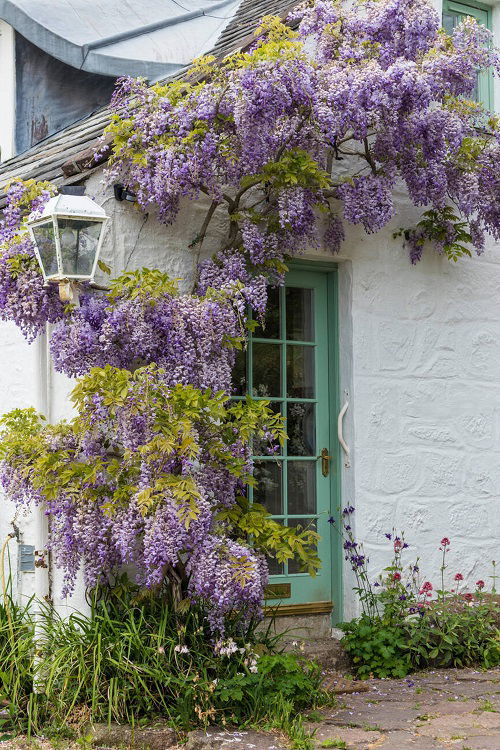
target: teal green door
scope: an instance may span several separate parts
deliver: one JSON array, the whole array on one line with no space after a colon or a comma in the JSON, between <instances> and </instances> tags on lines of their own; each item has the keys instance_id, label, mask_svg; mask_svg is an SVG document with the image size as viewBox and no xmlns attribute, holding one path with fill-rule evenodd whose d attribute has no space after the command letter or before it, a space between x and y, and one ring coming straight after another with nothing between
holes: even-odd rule
<instances>
[{"instance_id":1,"label":"teal green door","mask_svg":"<svg viewBox=\"0 0 500 750\"><path fill-rule=\"evenodd\" d=\"M269 400L274 410L282 413L286 420L287 441L279 457L261 456L255 448L255 474L257 485L252 491L252 499L265 505L274 518L287 525L314 528L320 535L318 552L323 565L315 578L301 572L297 560L284 565L270 560L270 581L268 605L273 606L279 602L282 610L302 612L326 612L330 610L333 596L335 544L329 517L338 504L335 495L336 460L321 461L321 451L333 457L335 447L332 442L331 420L336 401L332 392L336 378L332 369L335 365L332 349L333 322L331 312L332 274L306 270L294 270L287 275L285 288L271 290L265 324L260 326L250 335L246 356L240 359L235 378L240 396L247 392L255 398Z\"/></svg>"}]
</instances>

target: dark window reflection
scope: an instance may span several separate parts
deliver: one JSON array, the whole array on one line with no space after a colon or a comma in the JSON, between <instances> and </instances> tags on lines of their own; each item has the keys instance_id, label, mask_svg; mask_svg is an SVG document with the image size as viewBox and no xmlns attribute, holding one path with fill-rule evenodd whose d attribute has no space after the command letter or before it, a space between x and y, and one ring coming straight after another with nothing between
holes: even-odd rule
<instances>
[{"instance_id":1,"label":"dark window reflection","mask_svg":"<svg viewBox=\"0 0 500 750\"><path fill-rule=\"evenodd\" d=\"M272 461L256 461L254 467L254 477L256 481L256 485L253 491L253 501L264 505L271 514L280 516L283 512L282 497L282 465L276 461Z\"/></svg>"},{"instance_id":2,"label":"dark window reflection","mask_svg":"<svg viewBox=\"0 0 500 750\"><path fill-rule=\"evenodd\" d=\"M289 402L287 406L287 416L286 429L288 436L288 456L303 456L316 455L315 434L315 408L314 404Z\"/></svg>"},{"instance_id":3,"label":"dark window reflection","mask_svg":"<svg viewBox=\"0 0 500 750\"><path fill-rule=\"evenodd\" d=\"M285 289L286 297L286 337L288 340L309 341L314 341L313 293L313 289L298 288L290 287Z\"/></svg>"},{"instance_id":4,"label":"dark window reflection","mask_svg":"<svg viewBox=\"0 0 500 750\"><path fill-rule=\"evenodd\" d=\"M264 397L279 397L281 394L281 345L277 344L258 343L254 343L252 348L253 362L253 395Z\"/></svg>"},{"instance_id":5,"label":"dark window reflection","mask_svg":"<svg viewBox=\"0 0 500 750\"><path fill-rule=\"evenodd\" d=\"M287 464L287 487L288 491L287 495L288 515L311 514L315 514L317 509L316 496L316 461L289 461Z\"/></svg>"},{"instance_id":6,"label":"dark window reflection","mask_svg":"<svg viewBox=\"0 0 500 750\"><path fill-rule=\"evenodd\" d=\"M315 375L314 368L315 348L310 346L292 345L288 345L286 354L287 364L287 397L296 398L314 398L315 394Z\"/></svg>"},{"instance_id":7,"label":"dark window reflection","mask_svg":"<svg viewBox=\"0 0 500 750\"><path fill-rule=\"evenodd\" d=\"M265 317L263 324L259 323L253 334L256 338L280 338L280 304L279 300L280 292L279 288L272 287L268 289L268 302Z\"/></svg>"},{"instance_id":8,"label":"dark window reflection","mask_svg":"<svg viewBox=\"0 0 500 750\"><path fill-rule=\"evenodd\" d=\"M290 519L287 526L294 527L300 526L302 530L311 530L316 531L317 527L316 520L312 519L303 518L301 519ZM305 571L301 568L300 558L296 557L298 558L293 559L288 562L288 573L291 574L301 573Z\"/></svg>"},{"instance_id":9,"label":"dark window reflection","mask_svg":"<svg viewBox=\"0 0 500 750\"><path fill-rule=\"evenodd\" d=\"M247 391L247 379L246 375L247 357L247 351L242 349L236 351L235 363L233 369L233 395L246 395Z\"/></svg>"}]
</instances>

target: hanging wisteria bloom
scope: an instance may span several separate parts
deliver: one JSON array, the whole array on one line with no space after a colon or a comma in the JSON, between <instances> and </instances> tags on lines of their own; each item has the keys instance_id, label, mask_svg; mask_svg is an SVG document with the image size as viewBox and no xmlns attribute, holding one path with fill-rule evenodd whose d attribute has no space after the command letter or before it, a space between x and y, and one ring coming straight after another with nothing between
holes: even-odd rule
<instances>
[{"instance_id":1,"label":"hanging wisteria bloom","mask_svg":"<svg viewBox=\"0 0 500 750\"><path fill-rule=\"evenodd\" d=\"M2 487L18 505L45 502L45 511L50 517L49 545L57 564L64 572L66 594L71 592L82 564L87 587L108 582L124 565L132 566L138 583L149 588L169 582L174 603L184 598L202 603L213 631L223 633L225 620L236 613L240 621L260 616L267 575L266 553L275 555L282 561L299 554L313 572L318 566L315 532L279 526L261 506L250 507L243 493L252 480L251 435L269 444L271 452L274 440L284 441L282 418L272 413L264 401L233 403L221 392L215 394L186 385L172 385L168 370L152 365L131 371L108 366L94 369L76 385L72 397L78 416L69 422L46 426L33 409L17 410L3 417L0 451ZM251 524L246 520L251 509Z\"/></svg>"},{"instance_id":2,"label":"hanging wisteria bloom","mask_svg":"<svg viewBox=\"0 0 500 750\"><path fill-rule=\"evenodd\" d=\"M451 37L441 29L438 14L427 0L320 0L298 6L291 19L299 25L296 33L276 18L266 16L252 50L227 57L221 64L204 57L194 71L204 73L201 83L150 87L139 80L121 79L112 102L110 177L119 173L137 193L140 207L159 206L161 221L174 222L182 200L206 197L211 203L204 226L193 243L202 242L212 215L223 207L228 211L227 232L221 253L201 269L201 289L239 279L247 286L249 273L279 284L285 258L320 242L337 253L345 234L345 224L361 224L367 233L379 231L394 218L393 189L403 182L413 203L426 209L422 222L403 233L412 263L420 259L426 242L455 261L460 255L483 252L485 232L500 236L498 164L500 153L498 124L472 98L479 69L498 71L499 59L488 30L469 17L455 28ZM242 253L246 261L235 278L235 253ZM326 234L321 236L317 217L327 213ZM263 305L263 295L256 289L255 305Z\"/></svg>"}]
</instances>

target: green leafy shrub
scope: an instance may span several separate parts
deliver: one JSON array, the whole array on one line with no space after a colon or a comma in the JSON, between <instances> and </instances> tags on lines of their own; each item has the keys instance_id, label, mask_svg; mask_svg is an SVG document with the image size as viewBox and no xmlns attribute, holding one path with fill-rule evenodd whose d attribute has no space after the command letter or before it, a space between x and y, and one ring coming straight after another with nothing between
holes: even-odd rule
<instances>
[{"instance_id":1,"label":"green leafy shrub","mask_svg":"<svg viewBox=\"0 0 500 750\"><path fill-rule=\"evenodd\" d=\"M418 559L412 564L403 563L403 552L410 546L405 542L404 533L385 533L392 546L392 561L374 581L368 571L368 561L362 545L354 539L350 517L355 509L349 506L343 510L342 533L346 555L357 580L354 590L358 596L362 611L361 617L341 626L344 632L342 643L351 659L354 669L359 677L403 677L412 670L430 667L460 667L473 666L489 668L500 664L500 608L496 596L496 565L493 560L492 585L491 592L485 593L485 581L477 580L473 593L467 590L463 575L459 572L455 573L451 590L445 587L445 577L450 540L445 536L440 543L442 558L440 569L440 587L435 588L431 582L422 578Z\"/></svg>"},{"instance_id":2,"label":"green leafy shrub","mask_svg":"<svg viewBox=\"0 0 500 750\"><path fill-rule=\"evenodd\" d=\"M478 665L487 668L494 667L500 663L500 631L498 627L498 608L495 602L485 597L476 597L472 602L451 600L437 603L435 607L429 610L426 615L406 625L405 635L413 668L438 667L461 667Z\"/></svg>"},{"instance_id":3,"label":"green leafy shrub","mask_svg":"<svg viewBox=\"0 0 500 750\"><path fill-rule=\"evenodd\" d=\"M372 619L365 614L358 619L342 625L344 635L342 642L354 665L357 674L362 680L372 676L380 678L392 677L401 678L407 675L411 670L411 662L406 643L406 635L404 629L389 623L384 623L381 618Z\"/></svg>"}]
</instances>

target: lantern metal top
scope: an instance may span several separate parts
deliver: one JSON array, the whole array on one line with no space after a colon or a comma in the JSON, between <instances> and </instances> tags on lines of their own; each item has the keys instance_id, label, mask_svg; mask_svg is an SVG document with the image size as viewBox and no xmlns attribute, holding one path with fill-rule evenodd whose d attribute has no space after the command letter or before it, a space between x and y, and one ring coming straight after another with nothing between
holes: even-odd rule
<instances>
[{"instance_id":1,"label":"lantern metal top","mask_svg":"<svg viewBox=\"0 0 500 750\"><path fill-rule=\"evenodd\" d=\"M100 220L105 220L109 218L104 209L89 197L85 195L77 195L73 194L59 194L53 197L46 203L42 212L35 213L30 215L28 221L30 225L41 223L53 217L54 215L67 218L79 217Z\"/></svg>"}]
</instances>

